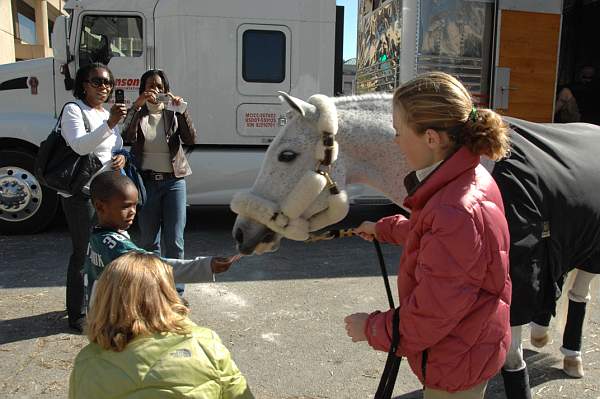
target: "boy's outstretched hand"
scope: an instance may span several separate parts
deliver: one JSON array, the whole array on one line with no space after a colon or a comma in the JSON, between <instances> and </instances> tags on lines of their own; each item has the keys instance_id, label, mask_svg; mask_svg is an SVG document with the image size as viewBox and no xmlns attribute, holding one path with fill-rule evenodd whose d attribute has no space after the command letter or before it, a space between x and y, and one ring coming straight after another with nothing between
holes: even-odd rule
<instances>
[{"instance_id":1,"label":"boy's outstretched hand","mask_svg":"<svg viewBox=\"0 0 600 399\"><path fill-rule=\"evenodd\" d=\"M211 263L211 268L214 273L221 273L227 271L233 263L241 258L241 255L237 254L229 257L213 257Z\"/></svg>"}]
</instances>

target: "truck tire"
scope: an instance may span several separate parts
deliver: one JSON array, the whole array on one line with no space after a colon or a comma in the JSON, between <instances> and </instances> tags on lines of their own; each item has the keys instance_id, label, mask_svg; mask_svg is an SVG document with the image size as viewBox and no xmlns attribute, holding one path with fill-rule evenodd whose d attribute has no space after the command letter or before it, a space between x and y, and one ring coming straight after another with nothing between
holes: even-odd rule
<instances>
[{"instance_id":1,"label":"truck tire","mask_svg":"<svg viewBox=\"0 0 600 399\"><path fill-rule=\"evenodd\" d=\"M58 194L54 191L42 186L32 172L34 164L35 155L28 151L17 149L0 150L0 234L29 234L38 232L44 229L54 220L58 206Z\"/></svg>"}]
</instances>

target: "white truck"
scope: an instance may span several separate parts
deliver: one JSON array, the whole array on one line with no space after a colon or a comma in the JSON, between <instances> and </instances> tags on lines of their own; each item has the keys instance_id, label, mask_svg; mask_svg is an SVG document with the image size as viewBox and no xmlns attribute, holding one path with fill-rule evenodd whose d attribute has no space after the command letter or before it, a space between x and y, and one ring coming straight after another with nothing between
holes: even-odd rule
<instances>
[{"instance_id":1,"label":"white truck","mask_svg":"<svg viewBox=\"0 0 600 399\"><path fill-rule=\"evenodd\" d=\"M334 69L337 61L341 78L341 28L344 10L336 9L335 0L230 0L208 1L180 0L67 0L63 6L69 16L57 17L52 36L54 57L0 65L0 233L29 233L41 230L54 218L58 204L56 193L41 186L31 172L38 146L50 132L64 103L73 99L71 90L76 70L88 62L106 63L114 74L117 89L124 89L128 104L137 98L140 75L149 68L165 69L170 80L172 91L186 99L198 133L197 144L186 149L193 173L188 179L188 205L228 204L233 193L251 186L259 170L265 149L286 120L286 108L277 98L277 91L283 91L304 99L315 93L334 94Z\"/></svg>"}]
</instances>

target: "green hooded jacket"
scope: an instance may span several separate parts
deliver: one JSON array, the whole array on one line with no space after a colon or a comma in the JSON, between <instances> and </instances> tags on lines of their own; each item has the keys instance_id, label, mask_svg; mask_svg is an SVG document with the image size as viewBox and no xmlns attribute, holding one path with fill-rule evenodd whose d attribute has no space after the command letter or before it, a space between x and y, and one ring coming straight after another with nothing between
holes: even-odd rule
<instances>
[{"instance_id":1,"label":"green hooded jacket","mask_svg":"<svg viewBox=\"0 0 600 399\"><path fill-rule=\"evenodd\" d=\"M191 324L190 333L185 335L170 333L155 334L149 337L139 337L130 342L122 352L105 350L95 343L91 343L84 347L76 357L69 384L69 399L108 399L127 398L132 399L163 398L226 399L249 399L253 398L245 379L231 357L231 355L214 331Z\"/></svg>"}]
</instances>

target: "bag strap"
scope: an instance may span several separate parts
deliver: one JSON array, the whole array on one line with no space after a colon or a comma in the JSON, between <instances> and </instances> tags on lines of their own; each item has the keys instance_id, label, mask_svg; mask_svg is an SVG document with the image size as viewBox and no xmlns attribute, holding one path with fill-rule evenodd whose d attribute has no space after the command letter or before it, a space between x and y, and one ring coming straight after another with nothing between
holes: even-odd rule
<instances>
[{"instance_id":1,"label":"bag strap","mask_svg":"<svg viewBox=\"0 0 600 399\"><path fill-rule=\"evenodd\" d=\"M84 124L84 126L85 130L88 134L91 130L89 121L80 105L77 102L71 101L64 104L58 117L57 121L55 125L54 130L60 132L61 128L61 125L62 117L65 107L69 104L74 104L80 109Z\"/></svg>"}]
</instances>

